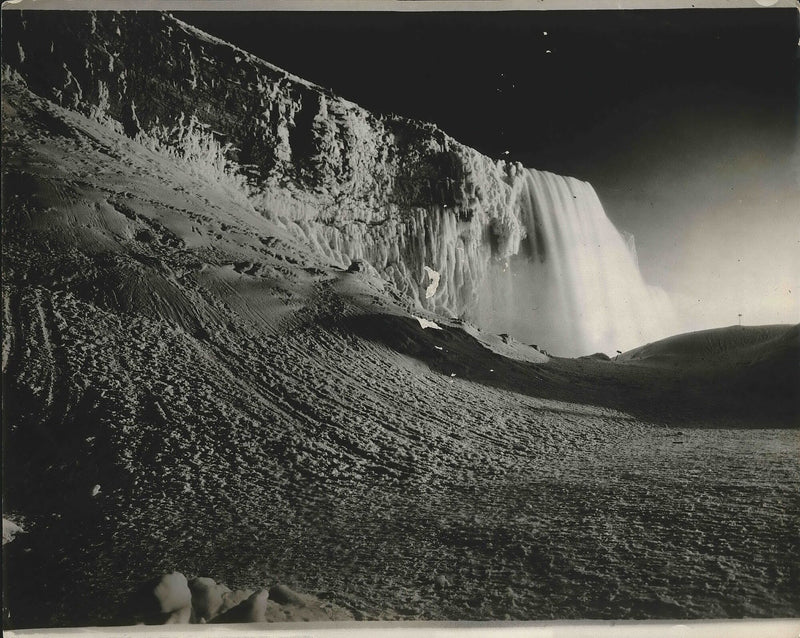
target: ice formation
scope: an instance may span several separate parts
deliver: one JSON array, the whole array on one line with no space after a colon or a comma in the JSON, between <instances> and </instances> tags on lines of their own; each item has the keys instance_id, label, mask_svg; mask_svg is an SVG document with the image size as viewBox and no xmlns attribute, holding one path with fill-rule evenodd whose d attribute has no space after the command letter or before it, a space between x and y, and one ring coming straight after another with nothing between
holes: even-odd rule
<instances>
[{"instance_id":1,"label":"ice formation","mask_svg":"<svg viewBox=\"0 0 800 638\"><path fill-rule=\"evenodd\" d=\"M428 276L430 282L425 290L425 298L428 299L432 297L435 293L438 287L440 279L440 274L436 271L427 266L424 267L425 272Z\"/></svg>"},{"instance_id":2,"label":"ice formation","mask_svg":"<svg viewBox=\"0 0 800 638\"><path fill-rule=\"evenodd\" d=\"M420 325L421 329L432 329L441 330L441 328L436 322L428 320L424 318L415 316Z\"/></svg>"},{"instance_id":3,"label":"ice formation","mask_svg":"<svg viewBox=\"0 0 800 638\"><path fill-rule=\"evenodd\" d=\"M519 164L489 158L453 139L432 124L373 113L166 15L153 12L29 12L3 41L4 73L21 79L34 92L126 134L154 152L167 155L239 197L257 215L268 217L333 264L345 268L356 260L367 263L419 307L447 316L466 317L484 327L539 344L556 354L574 355L627 349L668 334L670 312L665 298L642 282L633 250L608 220L591 186L578 180L525 169ZM49 51L51 42L68 43Z\"/></svg>"}]
</instances>

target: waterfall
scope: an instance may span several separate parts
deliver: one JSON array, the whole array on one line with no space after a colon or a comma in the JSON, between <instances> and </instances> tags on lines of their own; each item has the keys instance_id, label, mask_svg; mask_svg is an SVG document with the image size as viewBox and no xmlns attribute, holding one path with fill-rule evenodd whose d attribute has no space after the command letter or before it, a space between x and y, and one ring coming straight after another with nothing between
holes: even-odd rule
<instances>
[{"instance_id":1,"label":"waterfall","mask_svg":"<svg viewBox=\"0 0 800 638\"><path fill-rule=\"evenodd\" d=\"M507 258L493 257L482 285L473 317L482 327L497 333L506 333L560 356L577 356L600 352L614 354L667 336L673 332L674 314L666 293L645 283L639 270L633 242L625 239L609 220L593 188L585 181L529 169L524 175L517 210L524 233L515 254Z\"/></svg>"}]
</instances>

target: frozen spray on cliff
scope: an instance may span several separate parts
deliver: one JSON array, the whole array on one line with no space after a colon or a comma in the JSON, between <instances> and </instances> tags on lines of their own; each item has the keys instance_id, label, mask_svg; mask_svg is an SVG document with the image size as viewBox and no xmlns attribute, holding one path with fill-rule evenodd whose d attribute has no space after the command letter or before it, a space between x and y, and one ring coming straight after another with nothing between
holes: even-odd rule
<instances>
[{"instance_id":1,"label":"frozen spray on cliff","mask_svg":"<svg viewBox=\"0 0 800 638\"><path fill-rule=\"evenodd\" d=\"M628 349L674 333L667 296L645 285L631 250L606 216L592 187L578 180L525 169L519 164L492 159L453 139L434 125L397 116L375 114L170 16L159 12L5 11L3 29L4 75L61 107L82 114L220 184L307 246L324 262L346 268L354 259L369 262L380 276L421 307L448 316L465 316L487 330L507 333L559 355L571 356Z\"/></svg>"}]
</instances>

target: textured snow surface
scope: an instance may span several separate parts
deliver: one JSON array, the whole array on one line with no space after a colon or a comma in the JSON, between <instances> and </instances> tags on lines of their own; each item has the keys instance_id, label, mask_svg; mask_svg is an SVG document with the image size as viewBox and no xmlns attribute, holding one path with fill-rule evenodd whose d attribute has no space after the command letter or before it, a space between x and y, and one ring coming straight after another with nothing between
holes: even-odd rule
<instances>
[{"instance_id":1,"label":"textured snow surface","mask_svg":"<svg viewBox=\"0 0 800 638\"><path fill-rule=\"evenodd\" d=\"M339 617L422 620L797 616L800 611L797 541L800 501L797 432L784 427L797 424L797 327L717 333L658 343L618 361L547 357L548 345L490 333L461 318L435 316L431 309L459 309L472 285L506 260L512 273L536 253L513 254L532 237L509 202L523 201L536 174L482 158L426 125L374 117L158 14L71 13L61 21L26 11L22 60L14 39L4 38L3 129L3 234L4 514L26 530L4 549L6 625L24 627L131 622L127 603L141 584L177 571L222 595L218 582L253 598L248 617L266 617L263 588L277 582L314 596L319 614L341 609ZM430 283L425 265L441 273L440 286L427 302L422 298ZM183 579L167 578L182 594L177 618L186 619ZM590 205L572 219L599 220L599 211ZM356 246L371 258L350 267ZM435 322L440 329L423 329L416 316ZM375 146L372 140L378 130L392 139Z\"/></svg>"}]
</instances>

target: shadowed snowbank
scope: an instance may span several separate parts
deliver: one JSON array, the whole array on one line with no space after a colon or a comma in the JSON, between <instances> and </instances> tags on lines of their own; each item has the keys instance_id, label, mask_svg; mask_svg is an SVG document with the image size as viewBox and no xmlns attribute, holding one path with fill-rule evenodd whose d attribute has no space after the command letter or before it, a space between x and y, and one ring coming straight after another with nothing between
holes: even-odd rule
<instances>
[{"instance_id":1,"label":"shadowed snowbank","mask_svg":"<svg viewBox=\"0 0 800 638\"><path fill-rule=\"evenodd\" d=\"M737 326L693 332L674 336L630 350L617 357L616 361L644 363L648 365L669 365L702 368L710 371L716 368L755 364L763 361L796 358L800 348L800 324L794 326L784 325L754 326Z\"/></svg>"},{"instance_id":2,"label":"shadowed snowbank","mask_svg":"<svg viewBox=\"0 0 800 638\"><path fill-rule=\"evenodd\" d=\"M470 381L534 396L615 408L656 423L679 425L753 427L800 427L800 403L796 394L800 383L800 326L734 327L675 336L622 354L612 360L605 355L568 359L546 356L535 347L517 343L514 352L528 352L529 357L501 355L489 342L514 343L510 338L487 335L460 321L438 321L439 330L423 329L414 319L392 315L366 315L347 319L345 329L422 361L438 373L462 377Z\"/></svg>"}]
</instances>

